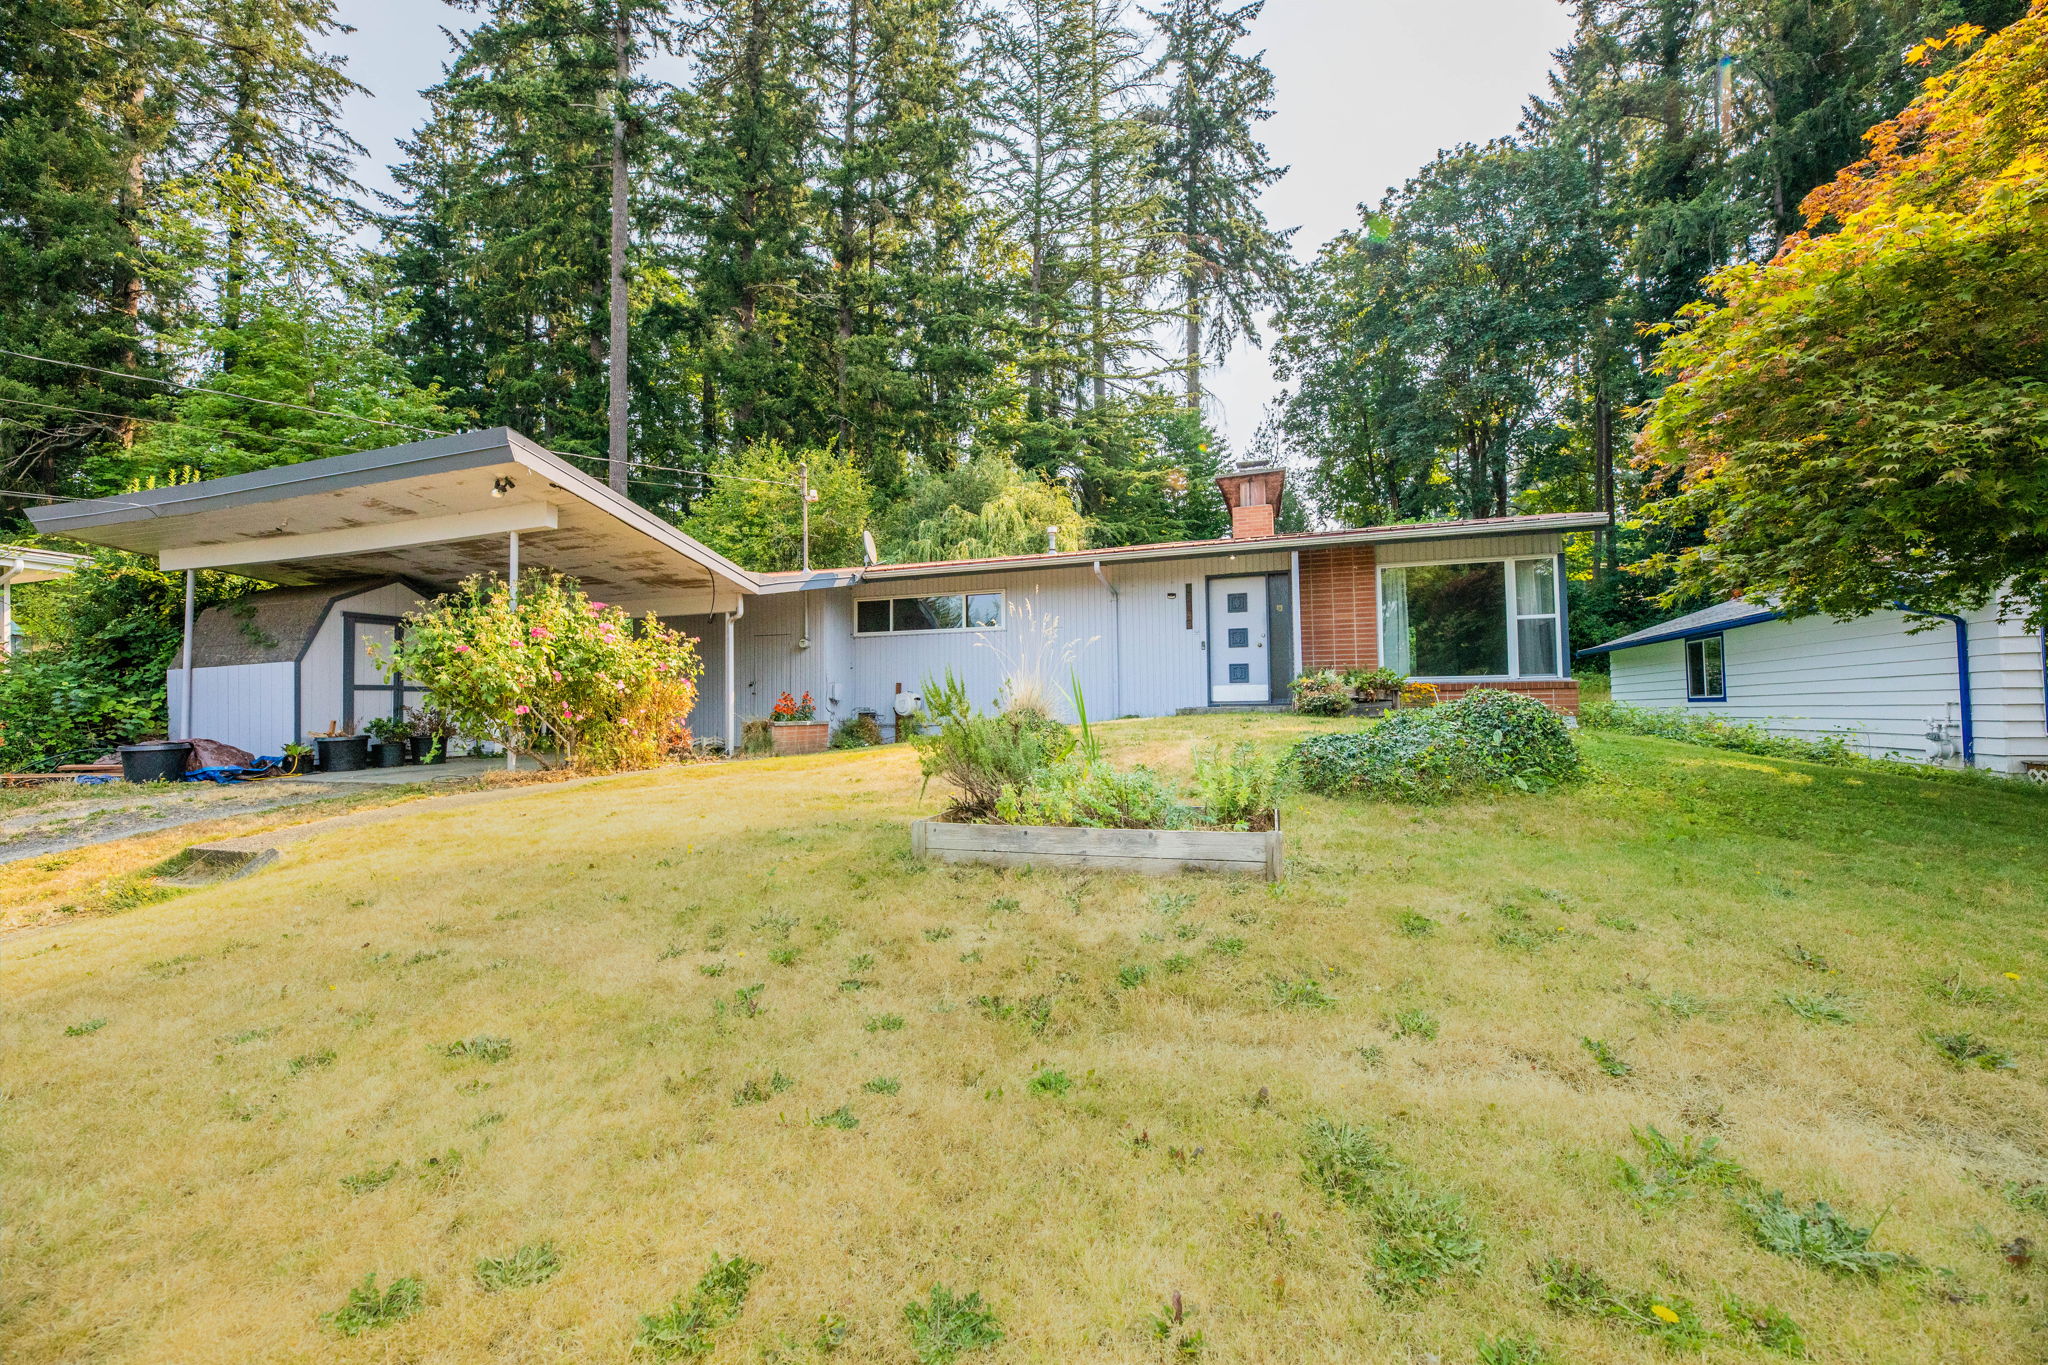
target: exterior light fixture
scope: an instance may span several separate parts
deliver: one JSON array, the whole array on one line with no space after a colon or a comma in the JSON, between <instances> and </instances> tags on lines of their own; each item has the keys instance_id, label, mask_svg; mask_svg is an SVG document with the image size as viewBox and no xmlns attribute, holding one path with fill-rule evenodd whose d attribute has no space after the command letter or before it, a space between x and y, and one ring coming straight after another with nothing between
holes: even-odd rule
<instances>
[{"instance_id":1,"label":"exterior light fixture","mask_svg":"<svg viewBox=\"0 0 2048 1365\"><path fill-rule=\"evenodd\" d=\"M500 476L494 480L492 487L492 497L501 498L515 487L515 481L510 476Z\"/></svg>"}]
</instances>

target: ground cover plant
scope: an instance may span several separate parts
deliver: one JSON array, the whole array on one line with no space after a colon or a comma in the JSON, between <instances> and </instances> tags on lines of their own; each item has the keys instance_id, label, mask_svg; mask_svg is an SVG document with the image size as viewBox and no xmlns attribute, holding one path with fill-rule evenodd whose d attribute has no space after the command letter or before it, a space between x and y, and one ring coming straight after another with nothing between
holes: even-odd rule
<instances>
[{"instance_id":1,"label":"ground cover plant","mask_svg":"<svg viewBox=\"0 0 2048 1365\"><path fill-rule=\"evenodd\" d=\"M1301 742L1294 755L1303 787L1324 794L1349 793L1412 801L1436 800L1489 788L1512 787L1528 790L1574 781L1582 768L1572 736L1556 713L1532 699L1496 690L1476 689L1448 703L1398 710L1362 729L1348 733L1316 735Z\"/></svg>"},{"instance_id":2,"label":"ground cover plant","mask_svg":"<svg viewBox=\"0 0 2048 1365\"><path fill-rule=\"evenodd\" d=\"M0 1335L8 1362L622 1360L1072 1362L1646 1362L2031 1365L2041 1357L2048 1207L2041 793L2015 785L1946 783L1599 732L1581 736L1588 780L1532 797L1511 789L1423 805L1293 796L1289 881L1159 880L924 866L905 856L907 820L935 809L908 746L652 772L315 837L257 876L0 941L0 1207ZM1251 739L1265 756L1356 723L1275 714L1097 725L1107 760L1187 783L1194 746ZM1809 1022L1783 996L1854 998L1853 1023ZM2011 1063L1991 1070L1928 1040L1965 1034ZM1630 1074L1606 1076L1582 1038L1606 1042ZM1502 929L1541 936L1535 949L1504 949Z\"/></svg>"}]
</instances>

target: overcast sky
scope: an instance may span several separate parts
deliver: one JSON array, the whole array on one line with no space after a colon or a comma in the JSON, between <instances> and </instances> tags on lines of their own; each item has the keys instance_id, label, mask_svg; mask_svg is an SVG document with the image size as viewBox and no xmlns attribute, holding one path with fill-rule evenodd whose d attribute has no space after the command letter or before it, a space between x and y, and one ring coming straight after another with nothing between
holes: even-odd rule
<instances>
[{"instance_id":1,"label":"overcast sky","mask_svg":"<svg viewBox=\"0 0 2048 1365\"><path fill-rule=\"evenodd\" d=\"M1561 0L1269 0L1254 34L1278 80L1275 113L1262 132L1274 160L1293 169L1265 195L1269 219L1278 227L1297 227L1296 254L1307 261L1324 241L1355 222L1357 207L1405 180L1440 148L1510 134L1528 96L1542 88L1552 52L1568 40L1571 16ZM340 0L340 15L358 31L336 39L334 47L349 58L349 73L373 94L352 100L347 111L351 131L371 152L359 178L369 188L390 189L386 165L399 158L395 144L419 123L424 109L417 92L437 82L449 50L439 28L470 16L427 0ZM1262 354L1242 347L1230 364L1212 379L1216 421L1238 451L1245 449L1276 386Z\"/></svg>"}]
</instances>

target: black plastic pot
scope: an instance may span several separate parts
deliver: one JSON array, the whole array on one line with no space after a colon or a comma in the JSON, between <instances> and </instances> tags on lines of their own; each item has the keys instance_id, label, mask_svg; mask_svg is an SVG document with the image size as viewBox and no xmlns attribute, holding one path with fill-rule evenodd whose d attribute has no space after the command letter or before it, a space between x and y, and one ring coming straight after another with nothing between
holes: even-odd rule
<instances>
[{"instance_id":1,"label":"black plastic pot","mask_svg":"<svg viewBox=\"0 0 2048 1365\"><path fill-rule=\"evenodd\" d=\"M139 744L120 746L118 750L125 780L131 783L181 781L193 748L189 742L159 741Z\"/></svg>"},{"instance_id":2,"label":"black plastic pot","mask_svg":"<svg viewBox=\"0 0 2048 1365\"><path fill-rule=\"evenodd\" d=\"M372 752L372 765L379 768L394 768L403 766L406 758L406 741L402 739L395 741L378 741Z\"/></svg>"},{"instance_id":3,"label":"black plastic pot","mask_svg":"<svg viewBox=\"0 0 2048 1365\"><path fill-rule=\"evenodd\" d=\"M363 770L369 764L369 739L367 735L334 737L315 736L315 744L318 752L320 769L324 772L342 772Z\"/></svg>"},{"instance_id":4,"label":"black plastic pot","mask_svg":"<svg viewBox=\"0 0 2048 1365\"><path fill-rule=\"evenodd\" d=\"M410 736L407 742L409 761L416 764L441 763L445 758L445 742L437 749L435 736Z\"/></svg>"}]
</instances>

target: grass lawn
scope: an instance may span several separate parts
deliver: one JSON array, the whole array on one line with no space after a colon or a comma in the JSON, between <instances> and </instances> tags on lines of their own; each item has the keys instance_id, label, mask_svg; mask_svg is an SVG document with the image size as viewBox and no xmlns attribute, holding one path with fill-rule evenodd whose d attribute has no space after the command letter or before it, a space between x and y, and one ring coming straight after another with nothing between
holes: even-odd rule
<instances>
[{"instance_id":1,"label":"grass lawn","mask_svg":"<svg viewBox=\"0 0 2048 1365\"><path fill-rule=\"evenodd\" d=\"M667 771L320 837L249 880L0 942L0 1336L8 1362L835 1360L1377 1362L1771 1360L1799 1334L1814 1361L2000 1364L2048 1357L2048 939L2048 804L2039 792L1743 757L1653 740L1587 736L1594 779L1577 791L1421 809L1298 798L1287 807L1290 879L1284 886L924 868L907 860L906 820L931 808L902 749ZM1201 718L1104 726L1115 755L1181 765L1192 738L1252 733L1278 744L1319 724L1282 717ZM1631 1136L1652 1126L1672 1143L1660 1155Z\"/></svg>"}]
</instances>

